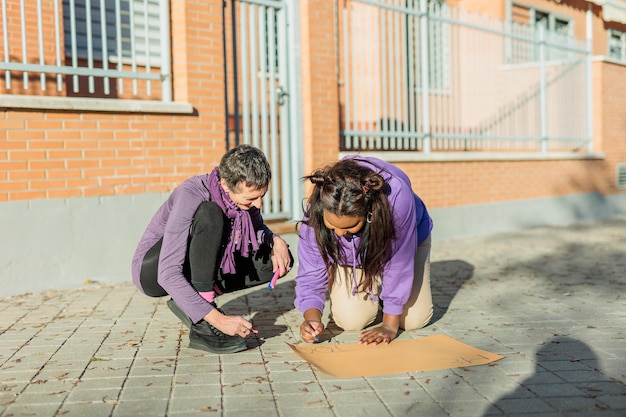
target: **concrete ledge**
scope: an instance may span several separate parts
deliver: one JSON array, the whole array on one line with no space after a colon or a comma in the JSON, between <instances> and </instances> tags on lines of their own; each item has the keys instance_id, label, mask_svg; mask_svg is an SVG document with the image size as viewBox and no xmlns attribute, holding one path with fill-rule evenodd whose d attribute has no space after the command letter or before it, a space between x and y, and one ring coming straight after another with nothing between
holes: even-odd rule
<instances>
[{"instance_id":1,"label":"concrete ledge","mask_svg":"<svg viewBox=\"0 0 626 417\"><path fill-rule=\"evenodd\" d=\"M57 110L58 111L79 111L102 112L127 113L153 113L176 114L193 114L195 111L191 103L153 101L147 100L136 100L96 98L57 97L39 96L6 95L0 95L0 108L5 109Z\"/></svg>"},{"instance_id":2,"label":"concrete ledge","mask_svg":"<svg viewBox=\"0 0 626 417\"><path fill-rule=\"evenodd\" d=\"M467 161L519 161L538 160L542 161L557 160L600 160L605 158L604 153L576 153L554 152L548 153L532 152L512 152L508 153L498 152L481 152L477 151L459 152L434 152L426 154L419 151L412 152L408 151L403 151L373 152L370 151L366 152L340 152L338 160L345 156L357 154L361 156L375 157L385 161L394 163L423 162L444 162Z\"/></svg>"},{"instance_id":3,"label":"concrete ledge","mask_svg":"<svg viewBox=\"0 0 626 417\"><path fill-rule=\"evenodd\" d=\"M584 220L608 218L626 214L626 193L607 196L597 193L586 193L567 196L522 200L492 204L483 204L434 209L428 209L434 222L433 240L444 240L508 232L535 227L565 225Z\"/></svg>"}]
</instances>

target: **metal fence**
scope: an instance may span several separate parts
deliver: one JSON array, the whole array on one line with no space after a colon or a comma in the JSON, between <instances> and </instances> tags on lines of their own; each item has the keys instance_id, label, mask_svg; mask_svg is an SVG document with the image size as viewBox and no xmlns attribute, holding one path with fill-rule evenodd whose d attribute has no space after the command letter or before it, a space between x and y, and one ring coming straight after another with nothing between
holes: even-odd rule
<instances>
[{"instance_id":1,"label":"metal fence","mask_svg":"<svg viewBox=\"0 0 626 417\"><path fill-rule=\"evenodd\" d=\"M171 101L169 0L164 0L1 0L0 30L2 57L0 61L0 71L4 71L4 82L0 86L3 94L19 94L119 98L143 98Z\"/></svg>"},{"instance_id":2,"label":"metal fence","mask_svg":"<svg viewBox=\"0 0 626 417\"><path fill-rule=\"evenodd\" d=\"M450 8L444 2L420 0L348 0L340 11L341 27L339 33L341 78L343 82L342 149L350 151L378 150L383 151L457 152L462 151L508 152L591 152L591 117L590 40L584 41L544 28L494 19L457 8Z\"/></svg>"},{"instance_id":3,"label":"metal fence","mask_svg":"<svg viewBox=\"0 0 626 417\"><path fill-rule=\"evenodd\" d=\"M294 126L294 98L297 94L293 89L290 73L294 69L292 52L297 48L288 34L291 17L287 1L271 0L234 0L224 3L225 36L224 43L226 78L227 139L229 146L245 143L258 147L265 153L272 167L272 181L263 201L263 215L266 220L275 219L296 218L300 211L301 202L298 198L299 167L295 166L297 153L296 136L291 133Z\"/></svg>"}]
</instances>

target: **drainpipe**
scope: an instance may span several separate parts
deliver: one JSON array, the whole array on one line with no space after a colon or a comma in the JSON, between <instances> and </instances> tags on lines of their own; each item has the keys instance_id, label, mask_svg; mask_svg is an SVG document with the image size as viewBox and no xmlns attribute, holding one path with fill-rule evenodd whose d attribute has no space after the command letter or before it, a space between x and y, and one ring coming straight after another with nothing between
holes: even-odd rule
<instances>
[{"instance_id":1,"label":"drainpipe","mask_svg":"<svg viewBox=\"0 0 626 417\"><path fill-rule=\"evenodd\" d=\"M593 47L593 19L592 6L588 4L588 8L586 14L586 28L587 48L586 71L586 87L587 103L588 103L586 111L587 115L587 136L589 141L588 144L588 152L592 153L594 149L593 142L593 82L592 69Z\"/></svg>"}]
</instances>

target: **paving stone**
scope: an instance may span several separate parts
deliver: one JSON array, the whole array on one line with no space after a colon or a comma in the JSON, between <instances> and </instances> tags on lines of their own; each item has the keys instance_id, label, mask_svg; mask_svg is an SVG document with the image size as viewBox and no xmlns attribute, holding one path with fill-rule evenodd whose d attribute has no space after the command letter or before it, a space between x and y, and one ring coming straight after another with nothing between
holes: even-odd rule
<instances>
[{"instance_id":1,"label":"paving stone","mask_svg":"<svg viewBox=\"0 0 626 417\"><path fill-rule=\"evenodd\" d=\"M433 242L431 257L432 290L435 305L433 321L428 327L399 334L402 341L441 333L476 347L504 355L503 359L486 366L357 378L336 378L324 374L293 353L287 344L299 344L300 313L293 308L294 273L280 280L273 292L262 286L218 298L219 305L229 313L250 318L260 335L248 340L248 351L230 355L216 355L188 348L189 332L167 307L165 298L149 298L138 292L130 282L86 284L83 288L21 295L0 300L0 416L181 417L203 415L218 417L300 417L423 416L436 417L622 417L626 415L626 302L623 295L626 291L626 216L555 227L535 228L509 233ZM323 337L335 343L355 343L359 332L343 331L330 323ZM328 308L323 317L328 322Z\"/></svg>"}]
</instances>

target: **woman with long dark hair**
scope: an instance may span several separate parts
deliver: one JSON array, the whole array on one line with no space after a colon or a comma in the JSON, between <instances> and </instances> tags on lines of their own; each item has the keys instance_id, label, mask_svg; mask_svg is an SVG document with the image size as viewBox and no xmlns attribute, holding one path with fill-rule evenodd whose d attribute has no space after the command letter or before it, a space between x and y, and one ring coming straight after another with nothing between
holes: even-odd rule
<instances>
[{"instance_id":1,"label":"woman with long dark hair","mask_svg":"<svg viewBox=\"0 0 626 417\"><path fill-rule=\"evenodd\" d=\"M382 304L382 321L379 326L363 331L359 336L361 343L368 344L388 343L396 337L400 328L410 330L423 327L431 320L433 310L430 283L430 237L432 221L422 200L414 193L408 176L397 167L379 159L368 157L350 156L316 171L304 178L314 184L299 229L298 259L299 265L296 280L296 307L303 313L304 321L299 328L301 336L305 342L317 341L325 328L321 320L328 291L332 318L339 327L347 330L362 330L374 322Z\"/></svg>"}]
</instances>

